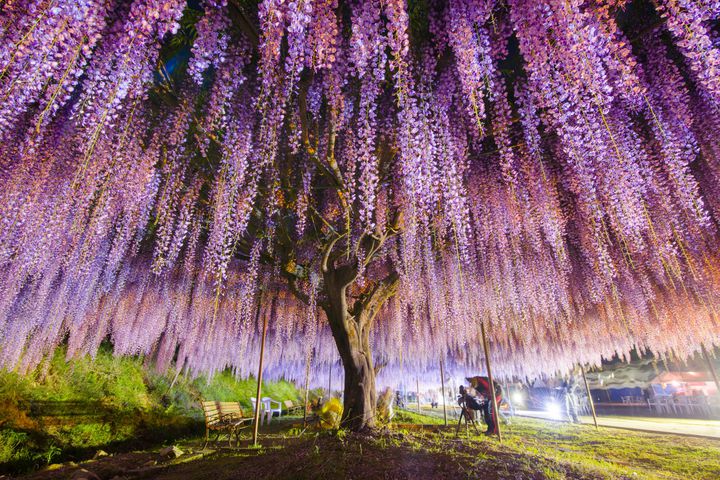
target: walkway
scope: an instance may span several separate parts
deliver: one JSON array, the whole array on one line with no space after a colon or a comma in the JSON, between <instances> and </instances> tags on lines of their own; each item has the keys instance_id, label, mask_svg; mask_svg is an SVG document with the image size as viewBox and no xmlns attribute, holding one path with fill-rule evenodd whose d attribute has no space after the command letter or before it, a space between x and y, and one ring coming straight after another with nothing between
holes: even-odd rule
<instances>
[{"instance_id":1,"label":"walkway","mask_svg":"<svg viewBox=\"0 0 720 480\"><path fill-rule=\"evenodd\" d=\"M685 419L673 418L634 417L619 416L598 416L598 426L635 430L683 435L689 435L720 439L720 421L714 420ZM547 412L539 411L516 410L516 415L543 419L551 421L560 421L557 416ZM591 416L581 416L582 424L594 424Z\"/></svg>"}]
</instances>

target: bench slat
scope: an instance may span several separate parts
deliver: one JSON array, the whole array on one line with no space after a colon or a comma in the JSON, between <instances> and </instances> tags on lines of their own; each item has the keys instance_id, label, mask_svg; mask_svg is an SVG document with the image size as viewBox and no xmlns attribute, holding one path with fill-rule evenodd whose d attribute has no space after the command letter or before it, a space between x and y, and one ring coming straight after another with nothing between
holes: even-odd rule
<instances>
[{"instance_id":1,"label":"bench slat","mask_svg":"<svg viewBox=\"0 0 720 480\"><path fill-rule=\"evenodd\" d=\"M208 429L217 430L221 430L234 428L246 422L252 421L251 417L245 417L241 406L239 402L202 401L201 404L203 408L205 418L205 422Z\"/></svg>"}]
</instances>

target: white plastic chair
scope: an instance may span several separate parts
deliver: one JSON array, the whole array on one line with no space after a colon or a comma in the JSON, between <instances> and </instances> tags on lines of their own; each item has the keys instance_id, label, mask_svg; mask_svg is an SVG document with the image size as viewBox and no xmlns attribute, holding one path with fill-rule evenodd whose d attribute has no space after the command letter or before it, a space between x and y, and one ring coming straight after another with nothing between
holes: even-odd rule
<instances>
[{"instance_id":1,"label":"white plastic chair","mask_svg":"<svg viewBox=\"0 0 720 480\"><path fill-rule=\"evenodd\" d=\"M273 399L270 397L263 397L262 400L265 410L268 414L268 424L271 418L272 418L273 414L277 412L279 417L282 415L282 403Z\"/></svg>"},{"instance_id":2,"label":"white plastic chair","mask_svg":"<svg viewBox=\"0 0 720 480\"><path fill-rule=\"evenodd\" d=\"M669 396L664 395L656 397L658 410L660 413L667 414L671 414L671 408L675 409L674 406L671 406L672 400Z\"/></svg>"},{"instance_id":3,"label":"white plastic chair","mask_svg":"<svg viewBox=\"0 0 720 480\"><path fill-rule=\"evenodd\" d=\"M709 396L707 398L708 409L709 409L711 415L715 415L720 416L720 393L715 395Z\"/></svg>"},{"instance_id":4,"label":"white plastic chair","mask_svg":"<svg viewBox=\"0 0 720 480\"><path fill-rule=\"evenodd\" d=\"M692 405L690 405L689 398L686 396L677 396L674 401L675 408L677 413L683 416L690 415L693 409Z\"/></svg>"},{"instance_id":5,"label":"white plastic chair","mask_svg":"<svg viewBox=\"0 0 720 480\"><path fill-rule=\"evenodd\" d=\"M695 395L688 397L688 405L693 414L705 417L710 417L712 413L711 412L710 405L706 396L702 395Z\"/></svg>"},{"instance_id":6,"label":"white plastic chair","mask_svg":"<svg viewBox=\"0 0 720 480\"><path fill-rule=\"evenodd\" d=\"M262 425L265 418L265 423L269 423L272 413L268 411L269 405L265 400L265 397L261 400L259 420L259 424ZM257 401L257 397L251 397L251 400L253 408L253 416L256 409Z\"/></svg>"}]
</instances>

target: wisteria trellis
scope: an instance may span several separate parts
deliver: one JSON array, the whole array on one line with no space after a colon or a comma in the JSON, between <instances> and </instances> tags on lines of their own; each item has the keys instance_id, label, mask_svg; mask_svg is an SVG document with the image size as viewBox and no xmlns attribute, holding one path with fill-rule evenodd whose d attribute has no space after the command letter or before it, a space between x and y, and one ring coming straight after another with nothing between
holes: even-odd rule
<instances>
[{"instance_id":1,"label":"wisteria trellis","mask_svg":"<svg viewBox=\"0 0 720 480\"><path fill-rule=\"evenodd\" d=\"M260 3L220 0L5 0L0 7L0 367L25 370L36 367L60 342L68 342L68 355L93 354L108 335L117 354L145 354L164 369L173 362L195 374L233 367L243 376L255 369L262 316L270 316L266 365L271 376L302 376L309 355L319 373L338 357L318 302L322 295L318 239L336 237L340 250L357 251L362 273L350 294L361 297L388 270L399 273L398 294L383 308L372 335L373 349L389 380L403 369L434 370L441 358L462 371L481 367L480 322L487 320L500 376L533 376L638 348L685 358L705 344L720 343L719 296L720 132L720 2L709 0L545 0L357 0L265 0ZM395 217L400 227L370 262L358 246L363 238L386 235ZM190 49L186 70L179 59L181 48Z\"/></svg>"}]
</instances>

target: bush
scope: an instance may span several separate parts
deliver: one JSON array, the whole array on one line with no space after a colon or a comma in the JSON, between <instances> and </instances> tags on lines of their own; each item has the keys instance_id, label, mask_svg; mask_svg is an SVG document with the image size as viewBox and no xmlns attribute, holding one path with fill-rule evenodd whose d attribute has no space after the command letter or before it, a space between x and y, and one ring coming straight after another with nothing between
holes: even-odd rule
<instances>
[{"instance_id":1,"label":"bush","mask_svg":"<svg viewBox=\"0 0 720 480\"><path fill-rule=\"evenodd\" d=\"M209 382L203 378L196 379L197 388L202 398L223 401L240 401L244 408L251 409L251 397L255 397L257 392L257 381L253 378L242 380L238 380L233 376L231 372L227 371L216 375ZM262 397L269 396L278 401L291 400L296 403L299 399L299 395L297 389L292 383L282 380L278 382L263 382Z\"/></svg>"},{"instance_id":2,"label":"bush","mask_svg":"<svg viewBox=\"0 0 720 480\"><path fill-rule=\"evenodd\" d=\"M253 379L237 380L228 370L209 379L201 377L190 380L180 375L170 389L175 372L160 373L143 365L143 359L134 357L113 357L109 346L104 346L93 359L88 356L67 361L65 348L59 348L45 366L25 376L10 372L0 372L0 473L26 471L59 461L91 458L96 450L121 450L138 448L201 433L203 418L199 403L201 399L239 401L250 410L250 398L256 394L256 383ZM278 400L298 399L297 389L290 382L263 382L263 396L270 396Z\"/></svg>"}]
</instances>

